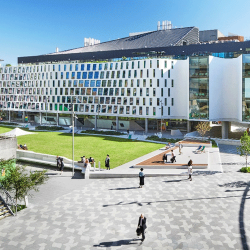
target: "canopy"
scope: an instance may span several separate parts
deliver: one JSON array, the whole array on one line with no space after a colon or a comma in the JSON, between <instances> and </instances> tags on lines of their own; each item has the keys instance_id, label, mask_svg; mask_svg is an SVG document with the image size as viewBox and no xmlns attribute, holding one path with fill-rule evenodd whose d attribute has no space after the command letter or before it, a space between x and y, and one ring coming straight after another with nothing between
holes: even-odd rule
<instances>
[{"instance_id":1,"label":"canopy","mask_svg":"<svg viewBox=\"0 0 250 250\"><path fill-rule=\"evenodd\" d=\"M16 128L8 132L1 134L0 135L1 136L8 136L12 137L25 135L32 134L36 134L32 132L28 132L18 128Z\"/></svg>"}]
</instances>

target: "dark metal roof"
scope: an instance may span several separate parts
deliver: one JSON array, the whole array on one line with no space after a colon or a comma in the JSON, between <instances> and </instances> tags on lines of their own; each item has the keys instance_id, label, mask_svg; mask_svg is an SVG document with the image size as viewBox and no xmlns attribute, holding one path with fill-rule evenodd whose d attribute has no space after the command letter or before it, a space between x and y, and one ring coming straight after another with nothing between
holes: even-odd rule
<instances>
[{"instance_id":1,"label":"dark metal roof","mask_svg":"<svg viewBox=\"0 0 250 250\"><path fill-rule=\"evenodd\" d=\"M179 42L187 36L190 31L194 30L196 34L195 35L195 39L187 39L189 44L196 43L198 42L198 29L194 27L188 27L186 28L181 28L165 30L154 31L140 34L115 40L97 44L95 45L84 47L68 50L60 52L52 53L54 55L65 54L78 53L95 52L102 51L125 50L133 49L152 48L164 47L180 45Z\"/></svg>"}]
</instances>

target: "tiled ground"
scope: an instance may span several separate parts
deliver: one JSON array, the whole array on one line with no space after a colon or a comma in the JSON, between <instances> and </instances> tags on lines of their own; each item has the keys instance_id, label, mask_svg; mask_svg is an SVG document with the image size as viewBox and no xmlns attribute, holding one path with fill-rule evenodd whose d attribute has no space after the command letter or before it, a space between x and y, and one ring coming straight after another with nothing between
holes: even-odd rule
<instances>
[{"instance_id":1,"label":"tiled ground","mask_svg":"<svg viewBox=\"0 0 250 250\"><path fill-rule=\"evenodd\" d=\"M247 249L250 241L250 213L248 212L250 208L249 175L236 172L246 160L235 154L235 146L221 146L221 159L225 173L202 175L194 174L192 183L183 176L170 177L145 178L145 185L142 189L138 189L138 179L134 178L122 179L101 179L87 180L72 178L66 173L61 177L51 177L47 184L41 187L39 192L30 200L31 207L20 212L17 217L11 217L0 221L0 249L109 249L126 249L130 250L137 249L222 249ZM138 217L143 212L147 218L147 227L146 239L142 244L135 233Z\"/></svg>"}]
</instances>

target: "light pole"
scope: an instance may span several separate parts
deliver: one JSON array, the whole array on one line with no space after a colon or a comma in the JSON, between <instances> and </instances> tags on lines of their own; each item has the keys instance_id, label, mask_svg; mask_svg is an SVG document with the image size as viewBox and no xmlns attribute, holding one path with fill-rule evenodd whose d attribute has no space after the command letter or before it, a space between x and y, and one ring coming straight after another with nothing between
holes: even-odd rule
<instances>
[{"instance_id":1,"label":"light pole","mask_svg":"<svg viewBox=\"0 0 250 250\"><path fill-rule=\"evenodd\" d=\"M74 124L75 114L73 110L73 104L72 107L72 176L74 176Z\"/></svg>"},{"instance_id":2,"label":"light pole","mask_svg":"<svg viewBox=\"0 0 250 250\"><path fill-rule=\"evenodd\" d=\"M160 106L161 118L161 125L160 123L161 130L161 134L162 132L162 112L163 104L161 99L160 104L161 108Z\"/></svg>"}]
</instances>

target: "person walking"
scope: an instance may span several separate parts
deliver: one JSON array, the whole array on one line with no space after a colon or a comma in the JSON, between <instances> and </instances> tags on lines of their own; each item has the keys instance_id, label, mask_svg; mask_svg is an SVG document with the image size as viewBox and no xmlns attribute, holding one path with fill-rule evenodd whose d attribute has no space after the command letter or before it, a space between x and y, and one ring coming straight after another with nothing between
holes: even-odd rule
<instances>
[{"instance_id":1,"label":"person walking","mask_svg":"<svg viewBox=\"0 0 250 250\"><path fill-rule=\"evenodd\" d=\"M60 158L61 163L61 167L60 168L61 174L62 174L64 166L63 158Z\"/></svg>"},{"instance_id":2,"label":"person walking","mask_svg":"<svg viewBox=\"0 0 250 250\"><path fill-rule=\"evenodd\" d=\"M61 166L61 161L59 156L57 155L56 159L57 165L58 170L60 170Z\"/></svg>"},{"instance_id":3,"label":"person walking","mask_svg":"<svg viewBox=\"0 0 250 250\"><path fill-rule=\"evenodd\" d=\"M145 175L143 171L143 168L139 169L142 171L140 172L139 173L139 180L140 180L139 184L139 188L142 188L143 184L144 186L144 181Z\"/></svg>"},{"instance_id":4,"label":"person walking","mask_svg":"<svg viewBox=\"0 0 250 250\"><path fill-rule=\"evenodd\" d=\"M143 242L145 239L145 231L147 227L146 224L146 217L143 216L145 215L141 214L141 216L139 218L138 224L138 228L140 228L142 235L142 237L141 241Z\"/></svg>"},{"instance_id":5,"label":"person walking","mask_svg":"<svg viewBox=\"0 0 250 250\"><path fill-rule=\"evenodd\" d=\"M182 153L181 151L183 147L183 144L179 143L179 155L183 154Z\"/></svg>"},{"instance_id":6,"label":"person walking","mask_svg":"<svg viewBox=\"0 0 250 250\"><path fill-rule=\"evenodd\" d=\"M110 159L108 153L107 156L105 160L105 167L108 169L106 170L110 170Z\"/></svg>"},{"instance_id":7,"label":"person walking","mask_svg":"<svg viewBox=\"0 0 250 250\"><path fill-rule=\"evenodd\" d=\"M189 181L192 181L192 175L193 171L192 167L193 161L190 159L188 163L188 170L189 178L187 178L191 180Z\"/></svg>"}]
</instances>

